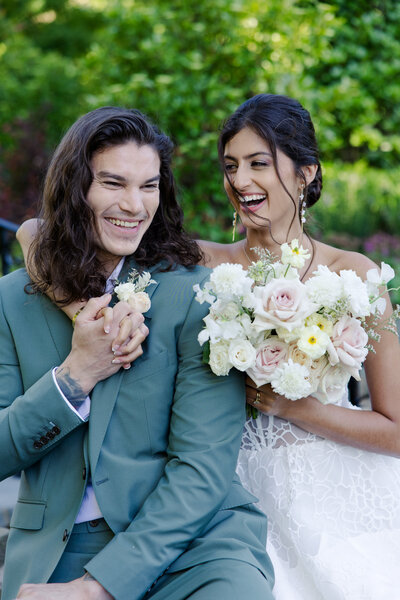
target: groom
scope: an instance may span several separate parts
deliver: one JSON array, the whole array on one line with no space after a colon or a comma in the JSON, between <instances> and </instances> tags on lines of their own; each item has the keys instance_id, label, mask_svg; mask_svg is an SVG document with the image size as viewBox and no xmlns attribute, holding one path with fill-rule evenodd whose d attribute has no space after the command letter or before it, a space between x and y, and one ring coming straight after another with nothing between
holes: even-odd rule
<instances>
[{"instance_id":1,"label":"groom","mask_svg":"<svg viewBox=\"0 0 400 600\"><path fill-rule=\"evenodd\" d=\"M138 111L104 107L82 116L68 131L56 151L45 181L41 225L31 256L34 284L22 269L0 279L0 478L22 471L19 498L13 515L7 549L2 599L55 600L217 599L228 598L271 599L272 568L265 550L266 521L236 477L235 468L245 411L242 375L216 378L202 362L197 337L205 309L194 301L193 284L204 281L208 272L202 267L188 268L200 259L197 248L183 233L170 164L171 142ZM150 271L153 282L147 290L152 300L145 322L123 302L106 309L112 320L109 333L98 313L111 299L103 294L117 277L122 282L132 268ZM44 295L60 289L66 304L88 299L72 327L70 319ZM130 369L113 343L122 321L127 332Z\"/></svg>"}]
</instances>

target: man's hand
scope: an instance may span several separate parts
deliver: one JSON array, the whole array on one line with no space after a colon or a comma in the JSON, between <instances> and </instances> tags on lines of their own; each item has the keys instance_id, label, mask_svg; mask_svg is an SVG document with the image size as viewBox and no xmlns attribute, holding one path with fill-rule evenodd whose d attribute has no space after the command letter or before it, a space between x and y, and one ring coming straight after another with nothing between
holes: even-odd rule
<instances>
[{"instance_id":1,"label":"man's hand","mask_svg":"<svg viewBox=\"0 0 400 600\"><path fill-rule=\"evenodd\" d=\"M76 318L71 351L65 360L57 370L56 377L61 389L69 400L74 400L86 397L98 382L107 378L116 373L122 366L126 366L142 354L141 344L148 334L148 329L143 325L144 319L142 314L134 312L127 303L119 302L113 307L113 317L108 334L104 329L103 319L97 319L98 312L107 307L111 295L106 293L103 297L90 299L85 307ZM122 348L124 356L118 355Z\"/></svg>"},{"instance_id":2,"label":"man's hand","mask_svg":"<svg viewBox=\"0 0 400 600\"><path fill-rule=\"evenodd\" d=\"M113 600L113 597L94 579L87 573L82 577L67 583L41 584L23 584L20 588L16 599L31 600Z\"/></svg>"}]
</instances>

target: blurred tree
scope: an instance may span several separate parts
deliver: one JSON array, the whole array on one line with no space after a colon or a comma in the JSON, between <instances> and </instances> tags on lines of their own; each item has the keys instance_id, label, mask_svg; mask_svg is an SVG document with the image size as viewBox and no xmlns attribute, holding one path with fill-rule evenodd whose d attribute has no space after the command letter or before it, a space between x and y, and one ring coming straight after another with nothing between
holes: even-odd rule
<instances>
[{"instance_id":1,"label":"blurred tree","mask_svg":"<svg viewBox=\"0 0 400 600\"><path fill-rule=\"evenodd\" d=\"M315 122L324 160L339 161L328 170L339 182L329 189L343 195L347 187L340 184L343 164L364 158L363 167L367 180L383 183L383 177L367 177L369 165L380 167L397 165L400 149L400 89L397 84L400 62L400 4L395 0L349 2L345 0L268 0L200 0L196 3L178 0L3 0L0 9L0 135L2 171L7 183L0 190L0 201L8 189L9 206L13 205L12 194L27 201L32 193L32 183L20 184L21 168L12 153L33 155L25 168L45 162L44 158L66 128L83 112L104 104L135 106L148 114L173 137L176 144L175 165L188 226L195 234L217 240L229 241L231 210L224 194L217 160L216 143L220 124L243 100L258 92L282 93L297 97L310 111ZM365 207L371 207L371 195L366 186L359 185L357 203ZM30 131L37 143L30 145L25 144L23 131ZM376 194L388 193L375 185ZM384 216L389 225L398 221ZM35 175L25 181L37 181Z\"/></svg>"}]
</instances>

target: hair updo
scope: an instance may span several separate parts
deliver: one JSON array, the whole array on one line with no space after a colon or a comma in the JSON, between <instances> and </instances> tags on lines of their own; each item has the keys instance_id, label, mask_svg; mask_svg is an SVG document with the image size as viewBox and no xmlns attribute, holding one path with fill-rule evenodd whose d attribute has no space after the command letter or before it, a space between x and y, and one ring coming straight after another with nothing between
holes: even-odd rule
<instances>
[{"instance_id":1,"label":"hair updo","mask_svg":"<svg viewBox=\"0 0 400 600\"><path fill-rule=\"evenodd\" d=\"M314 180L304 189L304 198L307 207L313 206L320 197L322 188L322 176L318 146L316 139L314 126L309 113L297 100L282 95L266 94L259 94L244 102L225 122L219 137L218 146L219 158L223 166L225 145L238 133L246 127L250 128L261 138L265 140L270 148L275 168L284 189L288 192L277 167L277 148L292 160L297 175L305 180L301 167L309 165L318 165Z\"/></svg>"}]
</instances>

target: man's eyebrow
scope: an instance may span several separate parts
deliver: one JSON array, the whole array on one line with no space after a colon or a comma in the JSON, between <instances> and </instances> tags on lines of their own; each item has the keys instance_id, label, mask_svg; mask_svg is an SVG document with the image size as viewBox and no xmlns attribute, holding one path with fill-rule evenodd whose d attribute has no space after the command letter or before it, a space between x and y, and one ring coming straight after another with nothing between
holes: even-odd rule
<instances>
[{"instance_id":1,"label":"man's eyebrow","mask_svg":"<svg viewBox=\"0 0 400 600\"><path fill-rule=\"evenodd\" d=\"M248 159L247 160L259 155L263 155L267 156L272 157L272 155L271 153L259 151L260 152L257 152L244 156L244 159ZM226 159L232 160L236 160L236 158L230 155L227 154L223 156Z\"/></svg>"},{"instance_id":2,"label":"man's eyebrow","mask_svg":"<svg viewBox=\"0 0 400 600\"><path fill-rule=\"evenodd\" d=\"M116 174L106 171L99 171L96 175L96 177L100 177L104 178L105 177L114 179L120 181L126 181L126 178L120 175Z\"/></svg>"},{"instance_id":3,"label":"man's eyebrow","mask_svg":"<svg viewBox=\"0 0 400 600\"><path fill-rule=\"evenodd\" d=\"M117 180L117 181L126 182L127 180L126 178L120 175L116 174L106 171L99 171L96 175L97 178L109 178ZM159 173L153 177L146 180L144 184L150 183L155 181L159 181L161 177Z\"/></svg>"},{"instance_id":4,"label":"man's eyebrow","mask_svg":"<svg viewBox=\"0 0 400 600\"><path fill-rule=\"evenodd\" d=\"M161 177L160 174L157 175L145 181L146 185L148 183L156 182L160 181Z\"/></svg>"}]
</instances>

